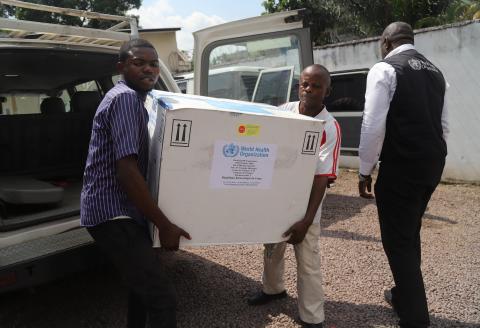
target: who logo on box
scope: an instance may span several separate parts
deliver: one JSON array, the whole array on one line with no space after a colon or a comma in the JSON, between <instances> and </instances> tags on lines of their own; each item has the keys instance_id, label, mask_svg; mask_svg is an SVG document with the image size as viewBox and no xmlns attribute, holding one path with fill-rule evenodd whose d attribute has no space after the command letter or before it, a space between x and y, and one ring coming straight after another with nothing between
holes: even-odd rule
<instances>
[{"instance_id":1,"label":"who logo on box","mask_svg":"<svg viewBox=\"0 0 480 328\"><path fill-rule=\"evenodd\" d=\"M223 155L226 157L234 157L238 155L239 151L239 146L232 143L231 144L227 144L224 146L223 147Z\"/></svg>"}]
</instances>

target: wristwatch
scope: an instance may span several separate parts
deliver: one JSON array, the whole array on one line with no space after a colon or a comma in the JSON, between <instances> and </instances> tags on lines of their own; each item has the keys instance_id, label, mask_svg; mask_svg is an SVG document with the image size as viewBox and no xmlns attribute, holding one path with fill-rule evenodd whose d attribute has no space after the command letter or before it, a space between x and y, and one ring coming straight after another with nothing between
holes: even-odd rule
<instances>
[{"instance_id":1,"label":"wristwatch","mask_svg":"<svg viewBox=\"0 0 480 328\"><path fill-rule=\"evenodd\" d=\"M371 175L364 175L359 173L359 181L362 182L369 180L371 180Z\"/></svg>"}]
</instances>

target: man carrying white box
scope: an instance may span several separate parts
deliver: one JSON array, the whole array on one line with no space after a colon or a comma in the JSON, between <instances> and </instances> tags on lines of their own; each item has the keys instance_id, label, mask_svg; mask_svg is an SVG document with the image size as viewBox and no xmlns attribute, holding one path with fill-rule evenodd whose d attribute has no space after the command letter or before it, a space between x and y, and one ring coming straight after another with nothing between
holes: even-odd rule
<instances>
[{"instance_id":1,"label":"man carrying white box","mask_svg":"<svg viewBox=\"0 0 480 328\"><path fill-rule=\"evenodd\" d=\"M287 242L294 245L297 264L297 284L299 315L304 327L323 327L324 315L324 297L320 261L319 242L321 209L325 191L329 182L337 178L338 161L341 139L340 128L337 122L326 109L323 103L324 98L330 94L330 75L326 68L320 65L310 65L301 73L299 88L300 101L288 103L279 107L281 109L298 113L326 121L321 143L316 169L307 209L304 218L294 224L284 233L284 237L289 237ZM286 242L271 244L265 244L264 255L263 290L248 300L248 305L261 305L287 296L285 289L283 276L284 270L284 257Z\"/></svg>"},{"instance_id":2,"label":"man carrying white box","mask_svg":"<svg viewBox=\"0 0 480 328\"><path fill-rule=\"evenodd\" d=\"M81 225L85 226L98 246L119 271L129 290L128 303L127 328L145 327L148 322L150 327L176 327L176 301L175 290L156 252L152 249L147 227L147 221L153 222L158 229L163 248L172 251L178 249L180 238L190 238L188 233L171 222L154 201L149 193L146 181L148 158L148 135L147 131L148 115L144 105L145 97L158 80L159 72L158 54L150 43L140 38L124 43L120 49L117 67L123 78L105 95L97 110L93 122L93 128L85 170L81 198Z\"/></svg>"}]
</instances>

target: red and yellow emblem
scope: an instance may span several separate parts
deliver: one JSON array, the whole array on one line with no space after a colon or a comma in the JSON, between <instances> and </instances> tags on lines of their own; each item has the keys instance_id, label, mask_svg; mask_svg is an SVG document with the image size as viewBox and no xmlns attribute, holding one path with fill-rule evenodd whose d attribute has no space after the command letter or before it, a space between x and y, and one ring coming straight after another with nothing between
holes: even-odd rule
<instances>
[{"instance_id":1,"label":"red and yellow emblem","mask_svg":"<svg viewBox=\"0 0 480 328\"><path fill-rule=\"evenodd\" d=\"M250 124L239 124L237 128L237 132L239 136L258 136L260 131L260 125Z\"/></svg>"}]
</instances>

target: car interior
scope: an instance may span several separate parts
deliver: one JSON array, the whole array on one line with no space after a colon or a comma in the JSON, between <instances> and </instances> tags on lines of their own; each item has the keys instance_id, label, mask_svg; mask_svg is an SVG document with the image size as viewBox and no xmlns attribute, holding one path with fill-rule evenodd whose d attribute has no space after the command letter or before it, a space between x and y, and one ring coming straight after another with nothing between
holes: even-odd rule
<instances>
[{"instance_id":1,"label":"car interior","mask_svg":"<svg viewBox=\"0 0 480 328\"><path fill-rule=\"evenodd\" d=\"M7 231L79 214L79 199L93 118L97 107L103 96L114 84L113 78L116 74L115 64L117 60L116 53L104 53L62 49L12 49L0 49L0 116L0 231Z\"/></svg>"}]
</instances>

